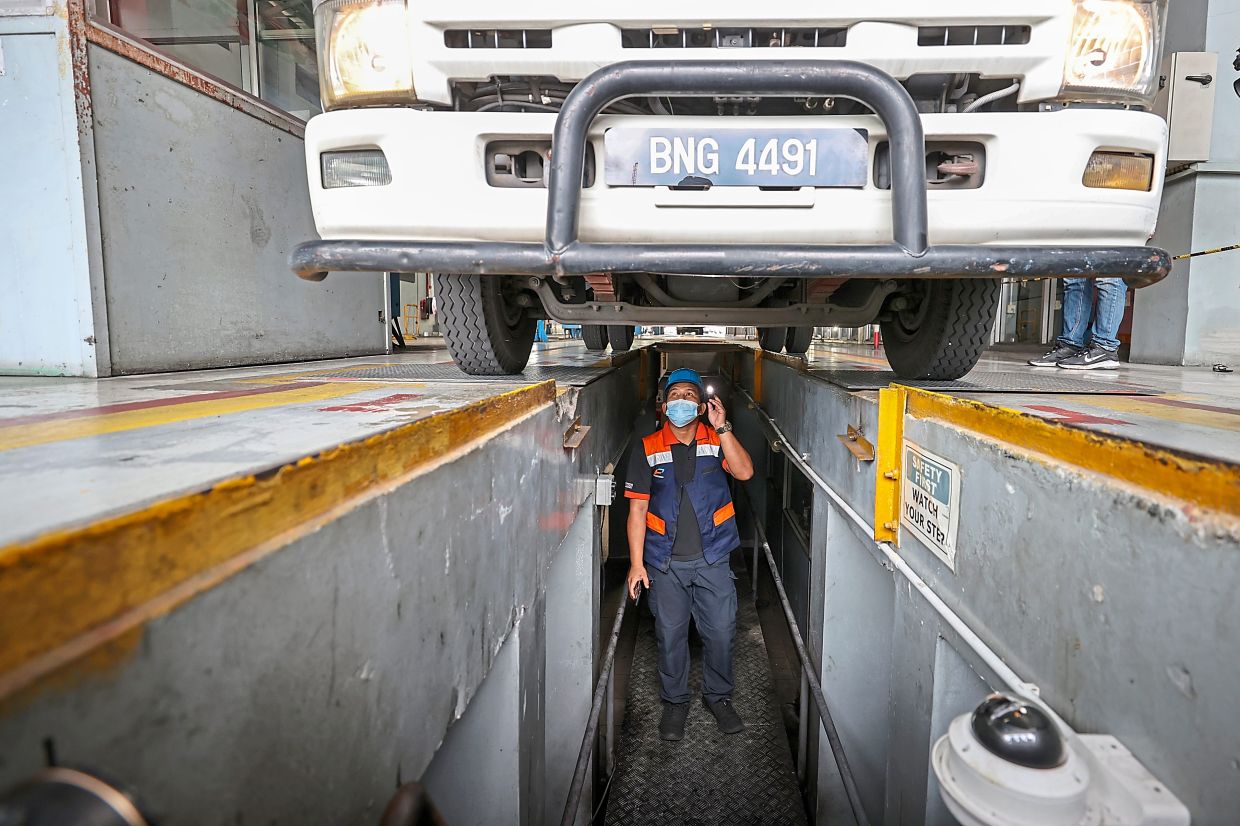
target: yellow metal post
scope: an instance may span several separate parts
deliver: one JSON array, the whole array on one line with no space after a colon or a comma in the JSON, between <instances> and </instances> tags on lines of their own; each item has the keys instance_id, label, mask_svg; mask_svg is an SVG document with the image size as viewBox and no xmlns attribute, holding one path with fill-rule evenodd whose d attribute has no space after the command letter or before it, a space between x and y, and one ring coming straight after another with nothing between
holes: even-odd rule
<instances>
[{"instance_id":1,"label":"yellow metal post","mask_svg":"<svg viewBox=\"0 0 1240 826\"><path fill-rule=\"evenodd\" d=\"M877 436L875 509L873 526L875 540L899 546L899 520L901 501L901 485L903 428L906 403L906 389L898 384L879 390L878 432Z\"/></svg>"}]
</instances>

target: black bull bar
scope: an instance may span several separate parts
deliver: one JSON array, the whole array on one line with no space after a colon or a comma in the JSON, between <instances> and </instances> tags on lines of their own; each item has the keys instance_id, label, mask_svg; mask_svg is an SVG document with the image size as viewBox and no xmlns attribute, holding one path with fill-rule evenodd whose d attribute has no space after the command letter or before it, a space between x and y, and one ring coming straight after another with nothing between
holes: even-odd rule
<instances>
[{"instance_id":1,"label":"black bull bar","mask_svg":"<svg viewBox=\"0 0 1240 826\"><path fill-rule=\"evenodd\" d=\"M851 61L794 60L775 62L719 61L628 61L604 67L577 84L565 99L554 129L549 176L545 242L408 241L319 240L300 244L289 257L292 269L302 278L321 281L329 271L386 272L443 272L506 275L558 276L621 272L732 276L892 278L991 278L1124 277L1134 288L1155 283L1169 274L1172 260L1164 250L1143 246L1056 246L928 245L924 133L915 104L905 89L890 75L869 65ZM583 243L578 237L581 188L589 127L602 110L615 101L630 96L697 96L722 94L756 96L834 96L854 99L870 107L885 124L891 145L893 243L885 245L742 244L647 244Z\"/></svg>"}]
</instances>

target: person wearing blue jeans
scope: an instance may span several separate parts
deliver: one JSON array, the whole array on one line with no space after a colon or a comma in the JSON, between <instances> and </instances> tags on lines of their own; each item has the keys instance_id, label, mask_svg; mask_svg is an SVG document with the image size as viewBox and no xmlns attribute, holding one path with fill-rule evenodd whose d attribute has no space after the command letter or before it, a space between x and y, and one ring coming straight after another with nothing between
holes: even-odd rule
<instances>
[{"instance_id":1,"label":"person wearing blue jeans","mask_svg":"<svg viewBox=\"0 0 1240 826\"><path fill-rule=\"evenodd\" d=\"M1062 330L1054 349L1043 356L1029 361L1034 367L1055 367L1078 370L1101 369L1117 369L1120 364L1117 351L1120 343L1117 336L1125 311L1126 283L1120 278L1064 278L1063 313ZM1097 302L1093 297L1096 288Z\"/></svg>"}]
</instances>

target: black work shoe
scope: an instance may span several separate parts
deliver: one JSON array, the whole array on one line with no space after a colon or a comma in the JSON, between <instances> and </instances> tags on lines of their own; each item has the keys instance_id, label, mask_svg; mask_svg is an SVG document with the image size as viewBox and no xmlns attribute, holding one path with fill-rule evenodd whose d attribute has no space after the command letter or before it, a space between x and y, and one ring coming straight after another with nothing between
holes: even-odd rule
<instances>
[{"instance_id":1,"label":"black work shoe","mask_svg":"<svg viewBox=\"0 0 1240 826\"><path fill-rule=\"evenodd\" d=\"M744 730L745 725L736 711L730 698L726 698L713 702L704 699L704 703L708 709L715 717L720 731L726 734L735 734Z\"/></svg>"},{"instance_id":2,"label":"black work shoe","mask_svg":"<svg viewBox=\"0 0 1240 826\"><path fill-rule=\"evenodd\" d=\"M1055 348L1043 356L1029 360L1027 363L1035 367L1056 367L1063 361L1079 354L1082 350L1071 345L1059 343Z\"/></svg>"},{"instance_id":3,"label":"black work shoe","mask_svg":"<svg viewBox=\"0 0 1240 826\"><path fill-rule=\"evenodd\" d=\"M662 739L666 741L678 741L683 739L685 731L685 725L689 709L688 703L671 703L665 702L659 726L659 732Z\"/></svg>"},{"instance_id":4,"label":"black work shoe","mask_svg":"<svg viewBox=\"0 0 1240 826\"><path fill-rule=\"evenodd\" d=\"M1117 352L1098 346L1092 346L1075 355L1058 363L1058 367L1073 370L1112 369L1117 369L1120 365Z\"/></svg>"}]
</instances>

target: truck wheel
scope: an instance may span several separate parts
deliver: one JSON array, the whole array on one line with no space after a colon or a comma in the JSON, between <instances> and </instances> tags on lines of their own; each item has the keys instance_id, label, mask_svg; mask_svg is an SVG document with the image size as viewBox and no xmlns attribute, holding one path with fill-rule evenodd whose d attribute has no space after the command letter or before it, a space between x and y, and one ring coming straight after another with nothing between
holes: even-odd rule
<instances>
[{"instance_id":1,"label":"truck wheel","mask_svg":"<svg viewBox=\"0 0 1240 826\"><path fill-rule=\"evenodd\" d=\"M777 353L783 350L788 338L788 327L758 327L758 340L760 345L763 350Z\"/></svg>"},{"instance_id":2,"label":"truck wheel","mask_svg":"<svg viewBox=\"0 0 1240 826\"><path fill-rule=\"evenodd\" d=\"M590 351L602 351L606 349L608 345L607 329L605 325L582 325L582 339L586 347Z\"/></svg>"},{"instance_id":3,"label":"truck wheel","mask_svg":"<svg viewBox=\"0 0 1240 826\"><path fill-rule=\"evenodd\" d=\"M614 353L626 352L631 348L634 338L634 327L627 325L607 325L606 328L608 340Z\"/></svg>"},{"instance_id":4,"label":"truck wheel","mask_svg":"<svg viewBox=\"0 0 1240 826\"><path fill-rule=\"evenodd\" d=\"M793 355L805 355L812 343L814 327L810 326L799 326L797 327L788 328L787 337L785 347L787 353Z\"/></svg>"},{"instance_id":5,"label":"truck wheel","mask_svg":"<svg viewBox=\"0 0 1240 826\"><path fill-rule=\"evenodd\" d=\"M907 309L896 310L890 319L881 322L880 326L889 364L900 378L948 381L961 378L975 366L988 342L995 321L1001 281L992 279L953 279L916 281L917 293L911 296L907 293L900 296L913 299Z\"/></svg>"},{"instance_id":6,"label":"truck wheel","mask_svg":"<svg viewBox=\"0 0 1240 826\"><path fill-rule=\"evenodd\" d=\"M536 324L504 289L511 281L501 276L436 273L434 277L434 289L438 304L439 321L447 347L458 367L469 375L500 375L520 373L527 364L536 332Z\"/></svg>"}]
</instances>

